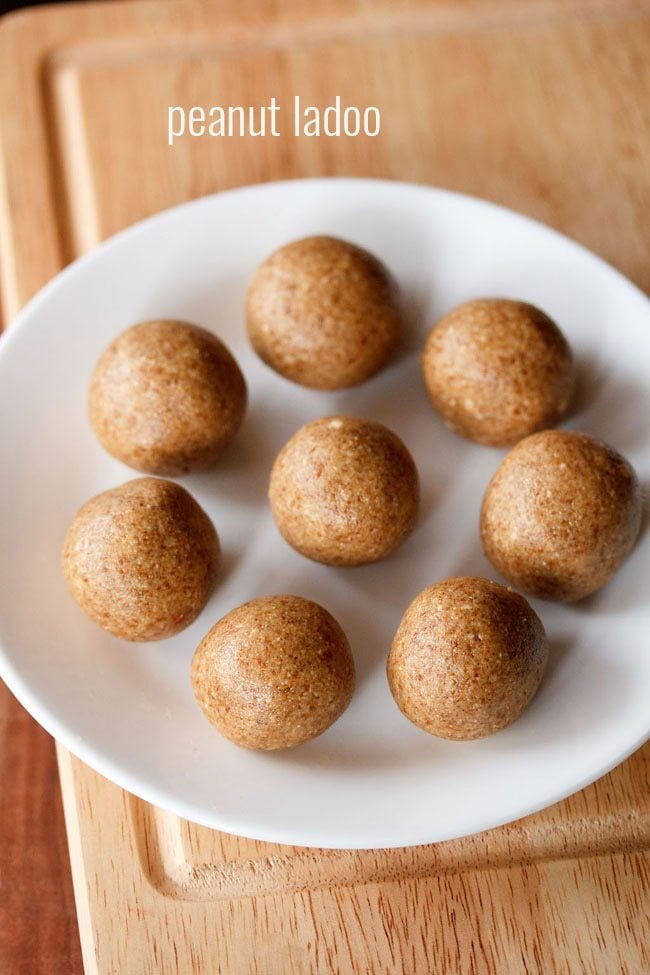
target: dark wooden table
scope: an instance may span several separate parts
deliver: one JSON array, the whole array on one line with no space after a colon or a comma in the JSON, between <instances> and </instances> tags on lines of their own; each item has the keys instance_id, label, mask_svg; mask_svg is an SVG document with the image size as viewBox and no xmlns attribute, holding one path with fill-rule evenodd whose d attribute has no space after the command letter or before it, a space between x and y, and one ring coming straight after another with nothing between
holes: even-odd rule
<instances>
[{"instance_id":1,"label":"dark wooden table","mask_svg":"<svg viewBox=\"0 0 650 975\"><path fill-rule=\"evenodd\" d=\"M60 791L53 740L27 713L4 685L0 685L0 898L0 972L4 975L77 975L83 973Z\"/></svg>"}]
</instances>

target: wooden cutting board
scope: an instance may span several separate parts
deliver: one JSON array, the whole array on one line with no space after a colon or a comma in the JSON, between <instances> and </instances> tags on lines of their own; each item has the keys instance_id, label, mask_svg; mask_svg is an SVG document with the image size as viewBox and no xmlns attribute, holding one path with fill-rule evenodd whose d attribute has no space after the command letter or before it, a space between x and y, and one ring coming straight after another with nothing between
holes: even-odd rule
<instances>
[{"instance_id":1,"label":"wooden cutting board","mask_svg":"<svg viewBox=\"0 0 650 975\"><path fill-rule=\"evenodd\" d=\"M116 230L171 204L236 185L291 176L360 175L419 181L478 194L530 214L580 239L650 292L650 3L491 0L382 2L229 0L219 3L135 2L73 5L15 14L0 29L0 282L6 321L58 268ZM646 746L609 776L566 801L526 820L465 840L404 850L353 852L305 850L250 841L196 827L128 795L59 748L59 761L83 950L87 975L384 973L641 974L650 971L650 748ZM345 103L380 106L384 128L378 138L185 139L167 146L167 106L261 103L272 95L286 103L295 96L325 107L338 94Z\"/></svg>"}]
</instances>

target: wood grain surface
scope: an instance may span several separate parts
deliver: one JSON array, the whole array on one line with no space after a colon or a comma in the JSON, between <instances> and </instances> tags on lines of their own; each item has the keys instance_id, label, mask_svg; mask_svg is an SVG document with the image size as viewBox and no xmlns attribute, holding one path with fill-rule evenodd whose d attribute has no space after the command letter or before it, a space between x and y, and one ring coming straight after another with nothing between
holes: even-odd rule
<instances>
[{"instance_id":1,"label":"wood grain surface","mask_svg":"<svg viewBox=\"0 0 650 975\"><path fill-rule=\"evenodd\" d=\"M61 973L67 975L81 975L82 963L54 745L49 735L29 716L4 685L0 685L0 972L4 975L33 975Z\"/></svg>"},{"instance_id":2,"label":"wood grain surface","mask_svg":"<svg viewBox=\"0 0 650 975\"><path fill-rule=\"evenodd\" d=\"M650 11L649 3L487 0L384 2L228 0L218 3L136 0L131 3L73 5L16 14L0 29L0 294L7 319L62 265L116 230L171 204L231 186L289 176L358 175L397 178L461 189L521 210L579 238L649 291ZM467 840L408 850L357 853L310 851L248 841L192 826L119 790L60 749L59 761L85 966L88 973L288 973L362 972L545 973L644 973L650 969L649 746L613 773L562 804L526 820ZM53 896L64 855L48 753L26 719L2 725L5 818L14 815L14 832L3 880L3 910L14 913L0 935L0 971L75 972L66 886ZM256 104L273 94L283 103L296 95L323 106L339 93L346 102L380 105L384 124L379 139L184 140L169 148L165 129L168 104ZM43 869L39 893L36 859Z\"/></svg>"},{"instance_id":3,"label":"wood grain surface","mask_svg":"<svg viewBox=\"0 0 650 975\"><path fill-rule=\"evenodd\" d=\"M650 748L596 784L561 804L511 826L455 842L391 851L325 851L301 850L236 838L187 824L126 794L62 750L59 757L73 865L76 858L75 883L87 973L134 972L161 975L210 972L253 973L450 973L574 975L584 973L641 975L650 969L650 856L649 787Z\"/></svg>"}]
</instances>

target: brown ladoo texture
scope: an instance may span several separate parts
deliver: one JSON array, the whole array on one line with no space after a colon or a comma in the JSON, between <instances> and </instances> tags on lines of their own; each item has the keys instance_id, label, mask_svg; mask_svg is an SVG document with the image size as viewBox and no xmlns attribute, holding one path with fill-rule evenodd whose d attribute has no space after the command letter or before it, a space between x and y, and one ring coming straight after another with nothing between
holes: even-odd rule
<instances>
[{"instance_id":1,"label":"brown ladoo texture","mask_svg":"<svg viewBox=\"0 0 650 975\"><path fill-rule=\"evenodd\" d=\"M517 593L484 578L462 577L444 580L421 592L406 610L391 647L387 670L390 689L399 708L415 725L438 737L463 740L485 737L510 725L521 715L537 691L547 663L548 643L542 623L525 599Z\"/></svg>"},{"instance_id":2,"label":"brown ladoo texture","mask_svg":"<svg viewBox=\"0 0 650 975\"><path fill-rule=\"evenodd\" d=\"M536 434L522 441L507 455L489 484L483 499L480 527L484 550L493 565L512 584L540 598L569 602L581 599L601 588L615 573L632 549L639 531L641 516L641 492L635 473L628 461L606 444L580 433L554 430Z\"/></svg>"},{"instance_id":3,"label":"brown ladoo texture","mask_svg":"<svg viewBox=\"0 0 650 975\"><path fill-rule=\"evenodd\" d=\"M553 426L568 410L574 385L574 372L571 350L561 331L547 315L530 304L502 299L485 299L467 302L455 309L439 321L428 336L422 358L423 375L430 399L447 424L459 434L480 443L490 445L509 445L538 430Z\"/></svg>"},{"instance_id":4,"label":"brown ladoo texture","mask_svg":"<svg viewBox=\"0 0 650 975\"><path fill-rule=\"evenodd\" d=\"M159 320L135 325L118 335L101 356L94 370L89 391L89 414L92 427L101 444L110 454L137 470L153 474L173 476L207 468L216 462L239 428L244 416L247 398L245 381L234 358L224 344L213 334L192 324L177 321Z\"/></svg>"},{"instance_id":5,"label":"brown ladoo texture","mask_svg":"<svg viewBox=\"0 0 650 975\"><path fill-rule=\"evenodd\" d=\"M388 363L396 349L401 329L396 287L385 267L368 252L348 242L327 236L314 236L288 244L274 253L258 268L250 284L247 301L248 334L255 350L266 363L283 376L304 386L321 389L338 389L358 384L370 378Z\"/></svg>"},{"instance_id":6,"label":"brown ladoo texture","mask_svg":"<svg viewBox=\"0 0 650 975\"><path fill-rule=\"evenodd\" d=\"M417 470L410 454L400 439L384 426L368 420L342 416L333 416L314 421L302 427L281 450L272 468L269 493L272 512L280 532L289 544L306 557L331 565L350 566L372 562L387 556L405 540L415 525L419 499Z\"/></svg>"},{"instance_id":7,"label":"brown ladoo texture","mask_svg":"<svg viewBox=\"0 0 650 975\"><path fill-rule=\"evenodd\" d=\"M321 606L305 598L285 595L255 599L231 611L212 628L196 650L191 667L191 677L194 694L205 715L225 737L245 748L267 750L292 747L322 734L345 710L354 691L354 664L347 638L336 620Z\"/></svg>"},{"instance_id":8,"label":"brown ladoo texture","mask_svg":"<svg viewBox=\"0 0 650 975\"><path fill-rule=\"evenodd\" d=\"M132 641L152 641L171 636L189 625L200 613L214 589L219 565L220 551L217 534L208 516L186 490L177 484L162 479L139 478L92 498L81 507L69 527L63 547L62 566L66 582L77 603L92 620L117 637Z\"/></svg>"}]
</instances>

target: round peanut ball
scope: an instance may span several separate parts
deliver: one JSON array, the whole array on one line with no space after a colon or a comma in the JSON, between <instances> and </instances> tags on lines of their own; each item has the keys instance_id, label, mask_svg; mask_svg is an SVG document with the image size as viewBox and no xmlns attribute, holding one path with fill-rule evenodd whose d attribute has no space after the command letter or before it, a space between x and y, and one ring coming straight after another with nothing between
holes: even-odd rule
<instances>
[{"instance_id":1,"label":"round peanut ball","mask_svg":"<svg viewBox=\"0 0 650 975\"><path fill-rule=\"evenodd\" d=\"M158 320L137 324L118 335L101 356L94 370L89 391L89 414L92 427L102 446L113 456L137 470L152 474L175 476L207 468L214 464L235 435L244 417L247 396L245 381L234 358L224 344L213 334L197 326L179 321Z\"/></svg>"},{"instance_id":2,"label":"round peanut ball","mask_svg":"<svg viewBox=\"0 0 650 975\"><path fill-rule=\"evenodd\" d=\"M285 595L256 599L234 609L214 625L196 650L191 667L191 680L195 696L205 715L225 737L244 748L268 750L292 747L312 739L324 732L346 709L354 690L354 664L347 638L336 620L320 605L302 597Z\"/></svg>"},{"instance_id":3,"label":"round peanut ball","mask_svg":"<svg viewBox=\"0 0 650 975\"><path fill-rule=\"evenodd\" d=\"M484 550L493 565L512 584L539 598L568 602L581 599L600 589L615 573L632 549L640 528L641 498L638 480L630 463L609 446L584 434L568 431L553 430L541 432L523 440L507 455L489 484L483 499L480 527Z\"/></svg>"},{"instance_id":4,"label":"round peanut ball","mask_svg":"<svg viewBox=\"0 0 650 975\"><path fill-rule=\"evenodd\" d=\"M218 536L208 516L187 491L173 482L152 478L139 478L95 496L81 507L68 528L62 552L63 573L70 592L80 607L95 623L116 636L129 641L152 641L172 636L193 622L205 605L214 589L220 560Z\"/></svg>"},{"instance_id":5,"label":"round peanut ball","mask_svg":"<svg viewBox=\"0 0 650 975\"><path fill-rule=\"evenodd\" d=\"M509 445L538 430L554 426L568 409L574 385L574 371L571 350L560 329L544 312L525 302L498 299L482 299L462 304L440 320L428 336L422 358L422 367L426 388L432 403L447 424L457 433L479 443L490 445Z\"/></svg>"},{"instance_id":6,"label":"round peanut ball","mask_svg":"<svg viewBox=\"0 0 650 975\"><path fill-rule=\"evenodd\" d=\"M411 722L431 734L442 738L465 740L484 737L503 729L519 718L537 691L547 663L548 641L541 621L525 599L513 591L483 578L461 577L443 580L421 592L407 608L392 644L387 667L389 686L398 707Z\"/></svg>"},{"instance_id":7,"label":"round peanut ball","mask_svg":"<svg viewBox=\"0 0 650 975\"><path fill-rule=\"evenodd\" d=\"M251 281L247 299L247 323L250 340L256 352L269 366L286 378L304 386L328 390L353 386L370 378L387 364L395 352L401 329L401 322L396 289L385 267L373 255L349 242L326 236L314 236L288 244L274 253L258 268Z\"/></svg>"},{"instance_id":8,"label":"round peanut ball","mask_svg":"<svg viewBox=\"0 0 650 975\"><path fill-rule=\"evenodd\" d=\"M368 420L343 416L334 416L316 420L302 427L281 450L272 468L269 493L272 512L281 534L292 547L310 559L332 565L352 566L376 561L392 553L410 533L415 525L419 497L417 471L412 457L400 439L383 425Z\"/></svg>"}]
</instances>

